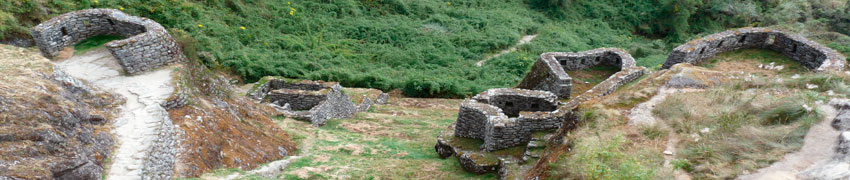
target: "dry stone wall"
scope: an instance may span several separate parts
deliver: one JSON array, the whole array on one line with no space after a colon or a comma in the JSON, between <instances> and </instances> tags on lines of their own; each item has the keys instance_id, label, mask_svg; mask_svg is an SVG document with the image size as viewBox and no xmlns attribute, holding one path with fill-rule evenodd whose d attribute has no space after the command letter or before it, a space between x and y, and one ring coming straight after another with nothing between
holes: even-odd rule
<instances>
[{"instance_id":1,"label":"dry stone wall","mask_svg":"<svg viewBox=\"0 0 850 180\"><path fill-rule=\"evenodd\" d=\"M337 83L318 81L299 81L282 78L268 77L263 80L267 81L255 87L253 91L248 93L247 96L266 103L270 103L275 107L284 112L285 115L299 119L309 120L315 126L322 126L329 120L333 118L348 118L358 111L358 106L354 104L348 95L344 94L342 86ZM371 107L371 103L367 106Z\"/></svg>"},{"instance_id":2,"label":"dry stone wall","mask_svg":"<svg viewBox=\"0 0 850 180\"><path fill-rule=\"evenodd\" d=\"M493 151L526 144L530 141L532 132L537 131L557 129L564 119L558 117L562 113L557 110L558 103L556 95L551 92L509 88L502 88L488 90L470 99L465 100L461 105L455 127L455 136L469 138L480 139L484 140L484 150ZM501 107L508 107L513 111L517 111L518 117L508 117ZM511 102L511 106L506 105Z\"/></svg>"},{"instance_id":3,"label":"dry stone wall","mask_svg":"<svg viewBox=\"0 0 850 180\"><path fill-rule=\"evenodd\" d=\"M605 96L612 93L620 87L626 84L635 80L641 76L645 73L645 67L636 66L634 67L628 68L620 71L611 76L599 84L598 84L583 94L580 95L573 99L565 105L571 109L576 107L582 102L595 98Z\"/></svg>"},{"instance_id":4,"label":"dry stone wall","mask_svg":"<svg viewBox=\"0 0 850 180\"><path fill-rule=\"evenodd\" d=\"M742 28L714 34L698 39L689 42L675 48L661 68L667 69L678 63L687 63L696 64L713 57L718 53L742 49L754 48L774 50L800 63L806 68L817 71L842 71L845 63L845 57L834 50L795 34L764 28Z\"/></svg>"},{"instance_id":5,"label":"dry stone wall","mask_svg":"<svg viewBox=\"0 0 850 180\"><path fill-rule=\"evenodd\" d=\"M571 83L572 79L565 71L570 71L586 69L595 66L604 64L619 67L622 71L636 66L636 63L633 57L624 50L616 48L600 48L591 50L579 52L555 52L545 53L541 55L537 62L533 65L531 70L517 87L518 88L548 91L554 93L561 98L566 98L570 97L572 85Z\"/></svg>"},{"instance_id":6,"label":"dry stone wall","mask_svg":"<svg viewBox=\"0 0 850 180\"><path fill-rule=\"evenodd\" d=\"M65 47L73 45L88 38L99 35L114 35L126 37L125 39L108 42L105 46L119 62L123 69L130 74L135 74L153 69L167 64L185 59L181 48L175 41L164 27L150 19L128 15L118 10L112 9L89 9L67 13L55 17L38 25L31 30L32 35L43 55L49 58L56 57L61 50Z\"/></svg>"}]
</instances>

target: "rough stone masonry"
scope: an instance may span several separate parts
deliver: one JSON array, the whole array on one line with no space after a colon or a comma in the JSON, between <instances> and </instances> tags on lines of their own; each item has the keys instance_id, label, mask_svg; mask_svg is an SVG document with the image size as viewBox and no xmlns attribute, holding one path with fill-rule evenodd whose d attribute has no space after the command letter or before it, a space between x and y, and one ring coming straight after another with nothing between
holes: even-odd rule
<instances>
[{"instance_id":1,"label":"rough stone masonry","mask_svg":"<svg viewBox=\"0 0 850 180\"><path fill-rule=\"evenodd\" d=\"M761 28L742 28L727 31L706 36L702 38L693 40L677 47L673 51L668 57L662 68L667 69L678 63L687 63L696 64L713 57L718 53L741 49L756 48L773 50L779 52L800 63L807 68L816 71L842 71L845 63L845 57L834 50L798 35L776 30Z\"/></svg>"},{"instance_id":2,"label":"rough stone masonry","mask_svg":"<svg viewBox=\"0 0 850 180\"><path fill-rule=\"evenodd\" d=\"M273 104L283 111L285 115L299 119L309 120L316 127L324 125L329 119L336 118L348 118L354 115L358 110L358 106L353 103L348 95L343 93L342 88L338 83L318 81L301 81L282 78L266 77L266 83L258 85L253 92L249 92L248 96L254 99Z\"/></svg>"},{"instance_id":3,"label":"rough stone masonry","mask_svg":"<svg viewBox=\"0 0 850 180\"><path fill-rule=\"evenodd\" d=\"M557 129L562 122L564 117L558 107L557 96L550 92L511 88L500 88L488 90L462 102L458 115L455 130L455 136L484 140L484 150L493 151L526 144L530 141L532 132L546 130Z\"/></svg>"},{"instance_id":4,"label":"rough stone masonry","mask_svg":"<svg viewBox=\"0 0 850 180\"><path fill-rule=\"evenodd\" d=\"M531 70L517 87L518 88L548 91L554 93L561 98L569 98L571 93L572 84L571 83L572 79L565 71L583 70L597 65L604 64L619 67L623 71L635 67L636 62L632 56L624 50L616 48L599 48L591 50L579 52L555 52L543 53L533 66ZM644 72L641 68L640 73Z\"/></svg>"},{"instance_id":5,"label":"rough stone masonry","mask_svg":"<svg viewBox=\"0 0 850 180\"><path fill-rule=\"evenodd\" d=\"M126 37L125 39L108 42L105 46L118 61L124 70L130 74L135 74L153 69L167 64L185 59L181 48L164 27L150 19L128 15L118 10L112 9L88 9L62 14L38 25L31 30L33 38L44 56L50 58L56 57L63 48L77 43L91 37L101 35L114 35Z\"/></svg>"}]
</instances>

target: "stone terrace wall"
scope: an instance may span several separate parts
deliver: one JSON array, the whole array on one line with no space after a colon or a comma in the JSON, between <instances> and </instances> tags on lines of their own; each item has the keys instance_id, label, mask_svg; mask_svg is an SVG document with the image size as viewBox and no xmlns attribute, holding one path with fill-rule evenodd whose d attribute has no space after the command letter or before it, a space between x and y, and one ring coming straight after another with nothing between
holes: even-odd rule
<instances>
[{"instance_id":1,"label":"stone terrace wall","mask_svg":"<svg viewBox=\"0 0 850 180\"><path fill-rule=\"evenodd\" d=\"M740 28L710 35L699 39L693 40L674 49L662 67L665 69L669 68L678 63L687 63L696 64L713 57L718 53L748 48L770 49L779 52L800 63L804 66L812 70L819 71L839 71L843 69L845 58L836 51L798 35L770 29L762 28Z\"/></svg>"},{"instance_id":2,"label":"stone terrace wall","mask_svg":"<svg viewBox=\"0 0 850 180\"><path fill-rule=\"evenodd\" d=\"M64 14L53 18L34 27L30 32L45 57L53 58L65 47L73 45L88 38L99 35L115 35L127 37L127 39L112 41L105 45L126 72L131 74L135 74L177 61L185 59L181 48L174 40L164 27L150 19L132 16L126 14L120 11L112 9L89 9Z\"/></svg>"},{"instance_id":3,"label":"stone terrace wall","mask_svg":"<svg viewBox=\"0 0 850 180\"><path fill-rule=\"evenodd\" d=\"M496 89L490 89L473 97L477 101L499 107L504 113L510 117L517 117L521 111L552 111L556 109L558 104L557 96L551 92L530 90L509 88L498 88Z\"/></svg>"},{"instance_id":4,"label":"stone terrace wall","mask_svg":"<svg viewBox=\"0 0 850 180\"><path fill-rule=\"evenodd\" d=\"M566 98L570 96L572 86L571 82L572 78L565 71L580 70L603 64L619 67L621 70L633 67L637 64L632 56L624 50L616 48L599 48L597 49L573 53L567 52L554 52L542 54L531 70L517 87L518 88L548 91L554 93L561 98Z\"/></svg>"}]
</instances>

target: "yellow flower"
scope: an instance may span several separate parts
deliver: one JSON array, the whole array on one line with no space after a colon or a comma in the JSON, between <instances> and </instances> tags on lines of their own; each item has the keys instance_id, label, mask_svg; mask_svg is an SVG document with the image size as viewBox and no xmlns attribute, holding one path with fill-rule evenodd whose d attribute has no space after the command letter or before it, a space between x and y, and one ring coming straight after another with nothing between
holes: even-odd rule
<instances>
[{"instance_id":1,"label":"yellow flower","mask_svg":"<svg viewBox=\"0 0 850 180\"><path fill-rule=\"evenodd\" d=\"M240 27L241 30L245 30L246 28L243 26Z\"/></svg>"},{"instance_id":2,"label":"yellow flower","mask_svg":"<svg viewBox=\"0 0 850 180\"><path fill-rule=\"evenodd\" d=\"M270 44L267 43L263 43L267 46Z\"/></svg>"},{"instance_id":3,"label":"yellow flower","mask_svg":"<svg viewBox=\"0 0 850 180\"><path fill-rule=\"evenodd\" d=\"M631 40L633 38L631 36L627 36L629 37L627 38Z\"/></svg>"},{"instance_id":4,"label":"yellow flower","mask_svg":"<svg viewBox=\"0 0 850 180\"><path fill-rule=\"evenodd\" d=\"M296 11L296 9L293 9L295 8L290 7L291 11Z\"/></svg>"},{"instance_id":5,"label":"yellow flower","mask_svg":"<svg viewBox=\"0 0 850 180\"><path fill-rule=\"evenodd\" d=\"M94 5L95 4L98 4L98 1L97 0L93 0Z\"/></svg>"},{"instance_id":6,"label":"yellow flower","mask_svg":"<svg viewBox=\"0 0 850 180\"><path fill-rule=\"evenodd\" d=\"M290 15L294 15L294 11L290 11L289 13Z\"/></svg>"},{"instance_id":7,"label":"yellow flower","mask_svg":"<svg viewBox=\"0 0 850 180\"><path fill-rule=\"evenodd\" d=\"M203 28L204 26L202 24L198 24L198 27Z\"/></svg>"},{"instance_id":8,"label":"yellow flower","mask_svg":"<svg viewBox=\"0 0 850 180\"><path fill-rule=\"evenodd\" d=\"M291 2L287 2L288 5L291 5Z\"/></svg>"},{"instance_id":9,"label":"yellow flower","mask_svg":"<svg viewBox=\"0 0 850 180\"><path fill-rule=\"evenodd\" d=\"M123 11L125 9L123 7L119 7L119 9Z\"/></svg>"}]
</instances>

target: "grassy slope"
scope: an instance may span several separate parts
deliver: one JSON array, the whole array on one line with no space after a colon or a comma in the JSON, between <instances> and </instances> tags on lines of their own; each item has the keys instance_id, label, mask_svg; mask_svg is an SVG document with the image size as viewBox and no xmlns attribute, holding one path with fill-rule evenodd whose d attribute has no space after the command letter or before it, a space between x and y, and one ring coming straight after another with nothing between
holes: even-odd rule
<instances>
[{"instance_id":1,"label":"grassy slope","mask_svg":"<svg viewBox=\"0 0 850 180\"><path fill-rule=\"evenodd\" d=\"M826 75L810 72L792 60L772 51L760 50L742 50L722 54L701 66L735 75L737 79L728 80L703 92L675 94L656 106L653 112L658 118L668 124L671 128L647 127L632 127L625 125L628 120L622 112L629 110L636 104L647 100L663 82L653 81L660 73L648 75L640 82L625 86L613 94L601 99L583 104L581 113L583 125L567 137L574 150L561 155L556 162L549 164L548 176L552 178L613 179L663 179L672 178L674 169L662 168L664 159L661 152L665 150L669 132L674 132L680 139L672 165L677 169L682 169L697 179L733 178L746 171L753 172L782 158L784 154L795 151L802 146L802 139L810 126L822 119L816 110L809 112L804 109L803 104L813 107L816 100L826 101L828 97L826 90L835 91L835 96L844 97L849 96L846 78L838 75ZM757 65L771 62L785 66L785 70L777 71L758 69ZM806 84L819 85L817 89L806 89ZM753 77L747 78L749 73L738 74L742 71L754 73ZM801 75L798 79L790 78L796 74ZM708 133L699 132L706 128L710 129ZM777 82L776 78L782 78L783 82Z\"/></svg>"},{"instance_id":2,"label":"grassy slope","mask_svg":"<svg viewBox=\"0 0 850 180\"><path fill-rule=\"evenodd\" d=\"M348 87L370 87L384 90L401 89L409 96L468 96L492 87L507 87L517 85L539 53L557 51L577 51L603 47L620 47L628 50L638 59L638 65L654 68L661 64L672 47L698 34L720 31L727 27L758 26L785 24L787 29L804 29L813 25L797 22L815 14L837 15L849 4L824 0L810 3L745 1L740 2L712 1L707 2L662 0L654 1L610 0L605 1L495 0L456 1L452 0L341 0L332 2L312 0L286 1L254 1L232 0L196 1L182 0L92 0L70 1L23 0L0 2L0 40L15 36L27 36L27 28L60 13L87 8L116 8L131 14L150 18L175 31L184 31L197 40L199 49L208 65L226 68L249 81L254 81L264 76L273 75L304 79L337 81ZM515 51L489 61L482 67L473 67L474 63L487 55L512 46L524 34L540 34L536 39ZM832 46L850 52L850 38ZM825 18L815 27L827 27L835 20Z\"/></svg>"},{"instance_id":3,"label":"grassy slope","mask_svg":"<svg viewBox=\"0 0 850 180\"><path fill-rule=\"evenodd\" d=\"M661 64L672 45L688 39L695 33L720 31L727 27L751 26L752 21L766 21L738 11L730 11L736 16L720 21L711 18L720 11L728 14L727 5L719 2L701 3L690 1L642 1L616 0L585 2L548 3L538 0L486 0L464 1L438 0L373 0L309 1L261 1L217 0L213 1L163 0L150 1L134 0L99 1L94 0L62 1L25 0L0 2L0 21L10 22L0 26L2 36L25 36L27 28L60 13L87 8L110 8L121 9L129 14L151 18L176 31L184 31L198 41L199 50L207 52L203 57L210 66L226 67L249 81L269 75L337 81L348 87L370 87L384 90L403 89L408 96L458 96L471 95L489 88L513 86L519 82L539 53L555 51L577 51L603 47L620 47L629 50L638 60L638 64L652 68ZM473 63L487 55L512 46L523 34L540 34L535 40L516 51L489 61L482 67L474 67ZM770 10L778 5L747 1L746 8L766 7Z\"/></svg>"},{"instance_id":4,"label":"grassy slope","mask_svg":"<svg viewBox=\"0 0 850 180\"><path fill-rule=\"evenodd\" d=\"M460 100L448 99L433 99L399 98L393 97L387 105L374 105L369 112L359 113L352 119L333 119L324 126L317 128L313 127L307 122L284 118L278 120L279 125L290 134L299 146L295 156L302 156L291 163L276 179L493 179L495 174L478 175L465 172L454 158L439 159L433 147L437 134L455 121ZM222 169L215 173L207 174L201 178L223 177L235 172L243 172L235 169ZM347 89L355 94L363 93L359 90ZM248 176L247 179L259 178L255 176Z\"/></svg>"}]
</instances>

